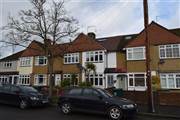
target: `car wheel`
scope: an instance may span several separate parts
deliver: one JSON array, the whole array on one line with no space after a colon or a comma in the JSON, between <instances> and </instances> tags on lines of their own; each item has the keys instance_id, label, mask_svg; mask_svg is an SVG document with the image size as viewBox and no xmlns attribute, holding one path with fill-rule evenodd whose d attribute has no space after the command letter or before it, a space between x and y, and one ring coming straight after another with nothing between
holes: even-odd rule
<instances>
[{"instance_id":1,"label":"car wheel","mask_svg":"<svg viewBox=\"0 0 180 120\"><path fill-rule=\"evenodd\" d=\"M69 114L71 111L71 105L68 103L63 103L61 106L61 111L65 114Z\"/></svg>"},{"instance_id":2,"label":"car wheel","mask_svg":"<svg viewBox=\"0 0 180 120\"><path fill-rule=\"evenodd\" d=\"M115 106L114 106L110 108L108 112L108 114L110 118L110 119L115 120L120 120L122 118L123 114L120 108Z\"/></svg>"},{"instance_id":3,"label":"car wheel","mask_svg":"<svg viewBox=\"0 0 180 120\"><path fill-rule=\"evenodd\" d=\"M20 104L19 105L20 109L26 109L28 105L26 101L25 100L21 100Z\"/></svg>"}]
</instances>

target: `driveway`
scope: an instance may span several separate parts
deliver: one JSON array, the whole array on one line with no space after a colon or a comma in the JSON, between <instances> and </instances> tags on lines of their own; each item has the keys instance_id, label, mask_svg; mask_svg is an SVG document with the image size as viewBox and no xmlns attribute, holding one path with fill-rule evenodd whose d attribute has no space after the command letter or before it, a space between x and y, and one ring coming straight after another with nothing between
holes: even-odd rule
<instances>
[{"instance_id":1,"label":"driveway","mask_svg":"<svg viewBox=\"0 0 180 120\"><path fill-rule=\"evenodd\" d=\"M0 104L0 120L108 120L106 116L100 115L89 114L81 113L74 113L68 116L62 114L57 111L56 107L52 107L36 108L32 108L25 110L20 110L19 108L5 105ZM174 119L158 118L154 117L142 116L137 116L136 120L176 120Z\"/></svg>"}]
</instances>

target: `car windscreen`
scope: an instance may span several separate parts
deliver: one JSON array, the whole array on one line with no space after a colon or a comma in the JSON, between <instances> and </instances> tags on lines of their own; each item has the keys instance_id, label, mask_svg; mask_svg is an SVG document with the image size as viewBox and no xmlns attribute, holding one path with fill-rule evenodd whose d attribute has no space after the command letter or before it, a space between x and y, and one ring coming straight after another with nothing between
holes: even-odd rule
<instances>
[{"instance_id":1,"label":"car windscreen","mask_svg":"<svg viewBox=\"0 0 180 120\"><path fill-rule=\"evenodd\" d=\"M24 92L36 92L37 93L38 92L35 88L26 86L21 86L20 89Z\"/></svg>"},{"instance_id":2,"label":"car windscreen","mask_svg":"<svg viewBox=\"0 0 180 120\"><path fill-rule=\"evenodd\" d=\"M99 93L100 91L100 95L101 93L104 97L109 98L114 96L105 90L101 89L97 89L98 91Z\"/></svg>"}]
</instances>

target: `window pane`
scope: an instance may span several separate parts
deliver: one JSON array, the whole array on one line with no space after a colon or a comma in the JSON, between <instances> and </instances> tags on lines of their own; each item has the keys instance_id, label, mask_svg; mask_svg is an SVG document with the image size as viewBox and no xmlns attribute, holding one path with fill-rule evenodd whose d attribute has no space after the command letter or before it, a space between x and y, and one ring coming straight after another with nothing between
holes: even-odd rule
<instances>
[{"instance_id":1,"label":"window pane","mask_svg":"<svg viewBox=\"0 0 180 120\"><path fill-rule=\"evenodd\" d=\"M170 88L174 88L175 87L174 84L174 79L173 75L169 75L168 78L169 89Z\"/></svg>"},{"instance_id":2,"label":"window pane","mask_svg":"<svg viewBox=\"0 0 180 120\"><path fill-rule=\"evenodd\" d=\"M163 88L167 88L166 76L161 76L161 87Z\"/></svg>"},{"instance_id":3,"label":"window pane","mask_svg":"<svg viewBox=\"0 0 180 120\"><path fill-rule=\"evenodd\" d=\"M69 94L72 95L80 95L82 91L82 89L73 89L71 90L70 90Z\"/></svg>"},{"instance_id":4,"label":"window pane","mask_svg":"<svg viewBox=\"0 0 180 120\"><path fill-rule=\"evenodd\" d=\"M173 45L173 57L180 57L179 48L179 46L177 45Z\"/></svg>"},{"instance_id":5,"label":"window pane","mask_svg":"<svg viewBox=\"0 0 180 120\"><path fill-rule=\"evenodd\" d=\"M165 57L165 49L160 49L160 57L163 58Z\"/></svg>"},{"instance_id":6,"label":"window pane","mask_svg":"<svg viewBox=\"0 0 180 120\"><path fill-rule=\"evenodd\" d=\"M133 78L129 78L129 86L134 86L133 83Z\"/></svg>"},{"instance_id":7,"label":"window pane","mask_svg":"<svg viewBox=\"0 0 180 120\"><path fill-rule=\"evenodd\" d=\"M171 46L167 45L169 46L166 46L166 56L168 57L172 57L172 50Z\"/></svg>"},{"instance_id":8,"label":"window pane","mask_svg":"<svg viewBox=\"0 0 180 120\"><path fill-rule=\"evenodd\" d=\"M180 88L180 75L176 75L176 87L179 88Z\"/></svg>"}]
</instances>

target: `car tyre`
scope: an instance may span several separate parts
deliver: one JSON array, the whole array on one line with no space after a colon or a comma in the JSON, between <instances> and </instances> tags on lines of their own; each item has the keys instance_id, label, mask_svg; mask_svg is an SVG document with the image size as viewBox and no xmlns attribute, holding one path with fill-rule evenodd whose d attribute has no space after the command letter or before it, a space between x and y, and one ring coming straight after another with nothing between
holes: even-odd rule
<instances>
[{"instance_id":1,"label":"car tyre","mask_svg":"<svg viewBox=\"0 0 180 120\"><path fill-rule=\"evenodd\" d=\"M22 99L19 105L20 109L26 109L28 106L27 101L23 100Z\"/></svg>"},{"instance_id":2,"label":"car tyre","mask_svg":"<svg viewBox=\"0 0 180 120\"><path fill-rule=\"evenodd\" d=\"M123 112L122 111L119 107L115 106L113 106L109 108L108 113L110 119L113 120L121 120L123 116Z\"/></svg>"},{"instance_id":3,"label":"car tyre","mask_svg":"<svg viewBox=\"0 0 180 120\"><path fill-rule=\"evenodd\" d=\"M61 109L62 113L66 115L71 113L72 108L70 103L65 103L67 102L63 103L61 106Z\"/></svg>"}]
</instances>

